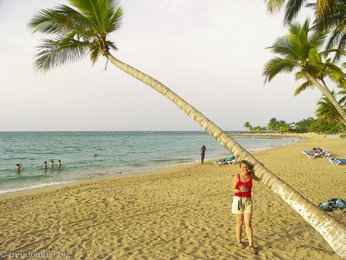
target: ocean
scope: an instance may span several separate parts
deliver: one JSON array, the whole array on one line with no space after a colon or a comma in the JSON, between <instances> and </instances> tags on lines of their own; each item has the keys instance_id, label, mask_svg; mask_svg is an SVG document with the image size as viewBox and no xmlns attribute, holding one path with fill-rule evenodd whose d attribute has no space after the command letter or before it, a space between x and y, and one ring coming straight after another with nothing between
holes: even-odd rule
<instances>
[{"instance_id":1,"label":"ocean","mask_svg":"<svg viewBox=\"0 0 346 260\"><path fill-rule=\"evenodd\" d=\"M89 179L100 178L107 176L118 176L149 171L163 167L185 163L196 162L200 160L199 148L203 144L207 146L206 160L227 157L228 151L205 132L199 131L134 131L125 131L123 132L0 132L0 194L41 187ZM232 137L249 151L261 150L298 142L300 138L294 137L244 136L236 136ZM54 160L54 168L44 169L43 162L47 161L50 168L50 160ZM16 171L16 163L22 164L21 172ZM58 160L62 160L62 169L57 167Z\"/></svg>"}]
</instances>

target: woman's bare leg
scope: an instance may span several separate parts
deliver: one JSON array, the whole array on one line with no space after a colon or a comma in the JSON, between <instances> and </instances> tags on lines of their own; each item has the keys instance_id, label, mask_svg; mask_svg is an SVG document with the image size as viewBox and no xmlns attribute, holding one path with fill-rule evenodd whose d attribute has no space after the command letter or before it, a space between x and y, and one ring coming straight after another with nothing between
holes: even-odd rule
<instances>
[{"instance_id":1,"label":"woman's bare leg","mask_svg":"<svg viewBox=\"0 0 346 260\"><path fill-rule=\"evenodd\" d=\"M237 243L241 242L242 227L244 218L244 215L242 214L237 214L236 217L236 235Z\"/></svg>"},{"instance_id":2,"label":"woman's bare leg","mask_svg":"<svg viewBox=\"0 0 346 260\"><path fill-rule=\"evenodd\" d=\"M254 245L253 244L253 233L251 220L252 218L252 214L250 213L245 213L244 216L244 222L247 236L249 243L250 246Z\"/></svg>"}]
</instances>

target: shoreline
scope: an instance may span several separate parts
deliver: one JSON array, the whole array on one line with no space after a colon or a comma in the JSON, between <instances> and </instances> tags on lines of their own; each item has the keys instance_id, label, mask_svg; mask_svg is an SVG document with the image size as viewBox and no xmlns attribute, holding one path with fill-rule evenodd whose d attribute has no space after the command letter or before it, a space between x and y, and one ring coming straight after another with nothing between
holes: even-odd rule
<instances>
[{"instance_id":1,"label":"shoreline","mask_svg":"<svg viewBox=\"0 0 346 260\"><path fill-rule=\"evenodd\" d=\"M4 252L36 252L44 250L50 252L65 252L73 258L101 258L114 257L118 259L152 258L157 259L179 258L184 259L204 259L208 258L227 259L244 259L252 256L247 248L242 250L236 246L234 234L235 218L230 212L231 198L230 185L231 177L238 172L238 165L215 166L211 159L203 165L196 163L171 167L136 175L84 181L72 184L0 195L0 210L5 213L0 219L0 225L6 226L6 236L0 236L0 243ZM254 241L259 250L259 257L266 259L340 259L319 234L292 209L260 182L255 182L253 190L254 208L253 224L254 230ZM309 136L297 143L256 152L255 157L279 177L316 205L333 197L339 197L345 199L346 165L334 166L326 158L310 159L300 152L318 145L327 149L335 156L346 158L345 139L331 137ZM346 217L343 211L328 213L346 225Z\"/></svg>"},{"instance_id":2,"label":"shoreline","mask_svg":"<svg viewBox=\"0 0 346 260\"><path fill-rule=\"evenodd\" d=\"M109 174L94 175L86 179L82 179L74 180L52 183L45 183L44 185L37 187L35 186L7 192L0 193L0 202L3 196L21 194L31 194L31 192L36 192L45 191L57 188L68 186L78 185L83 183L96 181L103 180L123 178L140 176L144 176L154 174L165 174L165 170L173 170L193 166L199 165L201 163L194 161L189 161L191 162L178 163L170 165L166 165L155 168L145 169L117 174ZM283 135L279 133L278 134L258 133L244 133L229 134L232 136L252 136L277 137L275 136L284 137L295 137L300 139L296 142L273 147L269 147L252 151L249 152L254 155L262 152L274 150L278 149L298 143L302 142L311 136L317 136L321 137L322 135L312 133L300 134L287 134ZM205 163L212 163L216 160L220 159L220 156L215 158L209 158ZM225 157L227 153L225 149Z\"/></svg>"}]
</instances>

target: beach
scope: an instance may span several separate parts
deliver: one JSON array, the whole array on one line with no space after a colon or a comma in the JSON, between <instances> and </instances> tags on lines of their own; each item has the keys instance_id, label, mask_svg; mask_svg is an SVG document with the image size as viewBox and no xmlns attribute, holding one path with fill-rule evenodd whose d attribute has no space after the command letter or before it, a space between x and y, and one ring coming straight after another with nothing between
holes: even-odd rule
<instances>
[{"instance_id":1,"label":"beach","mask_svg":"<svg viewBox=\"0 0 346 260\"><path fill-rule=\"evenodd\" d=\"M254 210L253 218L254 242L259 251L257 256L251 255L244 233L243 239L247 246L244 250L237 247L235 237L235 218L230 211L232 198L231 187L231 177L239 171L239 165L215 166L212 160L204 164L192 163L163 168L159 170L138 175L87 181L66 185L62 185L0 195L0 225L2 229L0 237L0 249L1 257L10 259L31 254L32 259L39 258L39 254L62 259L262 259L341 259L330 247L320 234L308 224L288 205L261 182L255 182L253 190ZM274 173L316 205L331 198L339 198L346 199L346 165L334 166L325 158L309 159L301 152L317 146L325 148L335 157L346 158L346 140L333 136L305 134L301 142L277 148L256 152L255 157ZM345 210L328 213L346 225Z\"/></svg>"}]
</instances>

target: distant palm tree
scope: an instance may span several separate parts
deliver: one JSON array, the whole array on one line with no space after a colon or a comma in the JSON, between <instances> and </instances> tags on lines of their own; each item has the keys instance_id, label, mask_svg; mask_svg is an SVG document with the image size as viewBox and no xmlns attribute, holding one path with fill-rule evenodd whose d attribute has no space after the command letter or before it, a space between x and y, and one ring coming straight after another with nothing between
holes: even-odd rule
<instances>
[{"instance_id":1,"label":"distant palm tree","mask_svg":"<svg viewBox=\"0 0 346 260\"><path fill-rule=\"evenodd\" d=\"M303 25L295 24L290 24L290 33L287 35L278 39L273 46L269 47L272 51L280 56L272 59L265 65L264 74L266 83L270 81L281 72L290 72L295 69L299 71L296 74L296 79L303 78L307 80L297 88L295 94L298 94L309 86L314 86L317 88L329 99L340 114L345 125L346 125L346 113L337 101L336 101L331 92L326 85L324 79L327 76L338 84L344 84L345 80L345 75L341 69L327 60L326 62L322 62L322 55L326 52L318 52L318 48L323 44L323 36L315 34L309 35L309 21L307 20Z\"/></svg>"},{"instance_id":2,"label":"distant palm tree","mask_svg":"<svg viewBox=\"0 0 346 260\"><path fill-rule=\"evenodd\" d=\"M253 127L250 123L250 121L249 123L248 121L244 123L244 127L250 130L251 131L253 131Z\"/></svg>"},{"instance_id":3,"label":"distant palm tree","mask_svg":"<svg viewBox=\"0 0 346 260\"><path fill-rule=\"evenodd\" d=\"M302 8L306 6L311 7L315 10L314 28L317 32L321 33L326 32L331 32L327 45L326 49L331 49L334 47L340 49L345 49L346 41L346 5L345 0L316 0L312 2L308 2L307 0L266 0L267 10L272 13L276 11L281 10L285 3L285 12L284 23L290 23L295 18ZM340 58L340 54L336 52L336 59Z\"/></svg>"},{"instance_id":4,"label":"distant palm tree","mask_svg":"<svg viewBox=\"0 0 346 260\"><path fill-rule=\"evenodd\" d=\"M268 124L268 129L271 130L277 130L278 120L275 118L271 118Z\"/></svg>"},{"instance_id":5,"label":"distant palm tree","mask_svg":"<svg viewBox=\"0 0 346 260\"><path fill-rule=\"evenodd\" d=\"M329 216L272 173L228 135L193 107L157 80L115 58L109 50L116 50L116 45L108 39L108 35L119 28L122 14L121 10L113 0L69 0L75 9L62 4L54 9L47 9L39 11L31 20L30 26L34 28L34 32L42 32L52 36L41 45L35 63L36 69L45 71L68 62L77 60L89 54L93 64L99 56L103 56L120 69L144 83L160 93L175 104L196 122L237 158L246 160L253 164L256 175L277 194L294 209L319 232L339 255L346 257L346 248L343 243L346 239L346 226Z\"/></svg>"}]
</instances>

